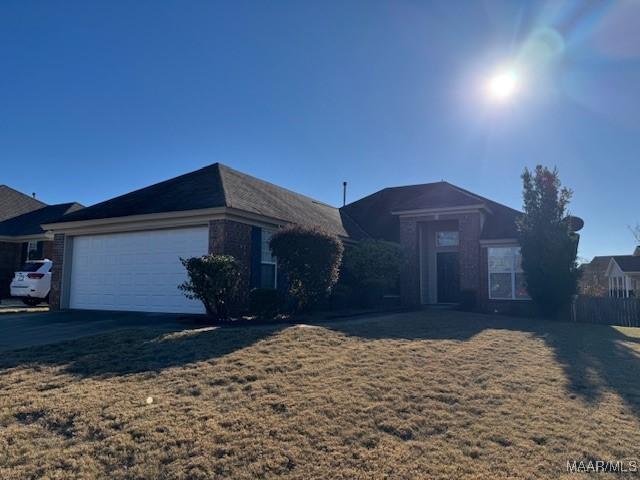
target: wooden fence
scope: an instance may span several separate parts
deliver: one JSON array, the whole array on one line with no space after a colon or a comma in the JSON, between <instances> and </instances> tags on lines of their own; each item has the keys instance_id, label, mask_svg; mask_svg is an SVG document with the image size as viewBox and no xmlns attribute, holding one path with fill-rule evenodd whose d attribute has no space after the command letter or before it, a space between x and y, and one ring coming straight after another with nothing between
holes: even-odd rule
<instances>
[{"instance_id":1,"label":"wooden fence","mask_svg":"<svg viewBox=\"0 0 640 480\"><path fill-rule=\"evenodd\" d=\"M621 298L578 296L576 296L571 306L571 317L572 321L577 322L605 324L634 327L640 327L640 298Z\"/></svg>"}]
</instances>

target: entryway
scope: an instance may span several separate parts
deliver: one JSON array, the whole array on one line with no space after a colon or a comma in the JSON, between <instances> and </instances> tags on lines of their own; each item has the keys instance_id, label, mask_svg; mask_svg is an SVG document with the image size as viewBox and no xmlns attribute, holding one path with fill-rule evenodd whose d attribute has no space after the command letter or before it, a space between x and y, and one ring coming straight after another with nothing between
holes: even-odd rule
<instances>
[{"instance_id":1,"label":"entryway","mask_svg":"<svg viewBox=\"0 0 640 480\"><path fill-rule=\"evenodd\" d=\"M459 260L459 256L458 252L438 252L436 255L437 279L437 303L455 303L459 301L460 281Z\"/></svg>"}]
</instances>

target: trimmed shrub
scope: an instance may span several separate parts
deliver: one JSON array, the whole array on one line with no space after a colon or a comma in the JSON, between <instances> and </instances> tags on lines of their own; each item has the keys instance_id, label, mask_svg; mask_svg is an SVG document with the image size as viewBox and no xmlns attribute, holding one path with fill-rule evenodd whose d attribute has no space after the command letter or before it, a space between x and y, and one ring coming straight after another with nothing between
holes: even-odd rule
<instances>
[{"instance_id":1,"label":"trimmed shrub","mask_svg":"<svg viewBox=\"0 0 640 480\"><path fill-rule=\"evenodd\" d=\"M398 286L400 272L405 261L404 254L399 244L381 240L366 239L347 249L344 258L343 278L344 282L353 286L356 291L356 295L361 306L372 306L380 303L384 294L395 291Z\"/></svg>"},{"instance_id":2,"label":"trimmed shrub","mask_svg":"<svg viewBox=\"0 0 640 480\"><path fill-rule=\"evenodd\" d=\"M276 289L264 288L256 288L251 291L249 296L250 312L260 318L273 318L283 311L285 302L284 294L280 291Z\"/></svg>"},{"instance_id":3,"label":"trimmed shrub","mask_svg":"<svg viewBox=\"0 0 640 480\"><path fill-rule=\"evenodd\" d=\"M337 281L344 247L338 237L314 227L292 225L279 230L271 237L270 246L273 253L277 258L279 267L286 274L289 281L289 294L297 301L297 309L302 310L313 308L326 298Z\"/></svg>"},{"instance_id":4,"label":"trimmed shrub","mask_svg":"<svg viewBox=\"0 0 640 480\"><path fill-rule=\"evenodd\" d=\"M228 318L228 303L237 293L240 280L240 266L234 257L226 255L206 255L201 257L194 257L186 259L180 259L187 271L189 279L178 286L187 298L201 301L205 308L207 315L218 320Z\"/></svg>"}]
</instances>

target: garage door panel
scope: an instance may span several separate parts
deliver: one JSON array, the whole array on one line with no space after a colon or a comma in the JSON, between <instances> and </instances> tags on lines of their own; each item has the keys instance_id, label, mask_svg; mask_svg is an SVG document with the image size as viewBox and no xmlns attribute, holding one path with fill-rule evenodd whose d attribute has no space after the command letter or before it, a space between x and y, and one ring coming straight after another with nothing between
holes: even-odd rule
<instances>
[{"instance_id":1,"label":"garage door panel","mask_svg":"<svg viewBox=\"0 0 640 480\"><path fill-rule=\"evenodd\" d=\"M187 299L176 287L187 279L185 270L180 261L180 257L184 258L206 254L208 250L208 229L204 227L124 233L95 236L80 236L74 238L72 254L70 308L146 311L156 312L203 313L204 309L200 302Z\"/></svg>"}]
</instances>

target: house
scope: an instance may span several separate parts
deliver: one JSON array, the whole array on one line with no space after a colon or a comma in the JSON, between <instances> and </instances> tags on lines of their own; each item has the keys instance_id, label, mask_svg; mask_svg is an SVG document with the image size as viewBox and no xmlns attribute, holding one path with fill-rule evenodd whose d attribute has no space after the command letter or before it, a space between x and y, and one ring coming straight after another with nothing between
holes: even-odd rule
<instances>
[{"instance_id":1,"label":"house","mask_svg":"<svg viewBox=\"0 0 640 480\"><path fill-rule=\"evenodd\" d=\"M596 256L588 263L581 264L579 268L580 272L579 287L578 289L580 294L589 296L602 297L608 296L609 292L609 281L605 274L611 260L612 256Z\"/></svg>"},{"instance_id":2,"label":"house","mask_svg":"<svg viewBox=\"0 0 640 480\"><path fill-rule=\"evenodd\" d=\"M277 228L290 223L318 226L338 236L347 244L365 238L377 238L400 242L410 260L402 273L401 300L406 305L458 302L463 291L475 295L483 308L510 311L528 303L516 237L516 221L520 212L445 182L384 189L339 209L216 163L198 170L68 214L63 218L43 226L54 235L52 292L50 296L52 308L96 309L199 313L204 310L198 302L186 299L176 287L186 278L179 258L213 253L232 254L242 265L241 285L244 298L251 287L282 287L276 258L272 257L268 245L270 236Z\"/></svg>"},{"instance_id":3,"label":"house","mask_svg":"<svg viewBox=\"0 0 640 480\"><path fill-rule=\"evenodd\" d=\"M68 213L82 208L81 204L71 203L52 205L47 205L41 202L33 203L26 202L12 191L11 195L20 200L19 204L23 206L30 205L36 208L21 214L6 219L0 222L0 298L8 296L10 283L14 272L27 260L50 258L53 252L53 238L52 234L42 229L41 225L61 217Z\"/></svg>"},{"instance_id":4,"label":"house","mask_svg":"<svg viewBox=\"0 0 640 480\"><path fill-rule=\"evenodd\" d=\"M23 242L16 242L13 236L0 234L0 298L4 297L8 295L8 286L15 270L23 259L23 251L24 247ZM24 194L5 185L0 185L0 222L44 207L47 205L31 196Z\"/></svg>"},{"instance_id":5,"label":"house","mask_svg":"<svg viewBox=\"0 0 640 480\"><path fill-rule=\"evenodd\" d=\"M640 297L640 246L638 246L632 255L620 255L611 257L604 275L608 281L608 295L611 297L623 298L636 297Z\"/></svg>"},{"instance_id":6,"label":"house","mask_svg":"<svg viewBox=\"0 0 640 480\"><path fill-rule=\"evenodd\" d=\"M401 297L405 305L452 303L458 302L464 294L474 296L483 310L512 312L522 310L530 303L521 267L516 222L520 212L446 182L387 188L346 206L342 209L373 237L399 242L408 256L408 264L401 276Z\"/></svg>"},{"instance_id":7,"label":"house","mask_svg":"<svg viewBox=\"0 0 640 480\"><path fill-rule=\"evenodd\" d=\"M234 170L224 165L217 163L201 169L68 214L60 221L44 226L54 232L53 273L50 301L52 308L97 309L191 313L203 313L203 307L199 302L187 299L176 287L187 277L179 258L204 255L209 252L233 255L241 264L241 290L245 300L250 287L282 287L276 260L271 256L268 244L271 233L281 226L292 223L318 226L348 242L363 238L367 235L339 209Z\"/></svg>"}]
</instances>

